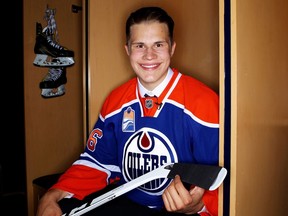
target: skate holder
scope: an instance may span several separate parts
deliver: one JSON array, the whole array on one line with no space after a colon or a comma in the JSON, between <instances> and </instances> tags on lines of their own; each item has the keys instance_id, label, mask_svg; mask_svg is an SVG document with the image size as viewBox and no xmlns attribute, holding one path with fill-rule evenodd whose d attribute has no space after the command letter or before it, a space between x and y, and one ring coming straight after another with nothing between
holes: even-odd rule
<instances>
[{"instance_id":1,"label":"skate holder","mask_svg":"<svg viewBox=\"0 0 288 216\"><path fill-rule=\"evenodd\" d=\"M77 13L82 10L82 7L81 6L73 5L72 3L72 8L71 8L73 13Z\"/></svg>"}]
</instances>

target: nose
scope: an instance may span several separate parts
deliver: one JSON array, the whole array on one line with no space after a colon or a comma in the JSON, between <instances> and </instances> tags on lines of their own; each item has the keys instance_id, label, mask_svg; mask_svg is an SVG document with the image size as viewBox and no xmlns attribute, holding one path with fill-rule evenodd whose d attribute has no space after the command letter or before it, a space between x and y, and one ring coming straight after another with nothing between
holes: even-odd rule
<instances>
[{"instance_id":1,"label":"nose","mask_svg":"<svg viewBox=\"0 0 288 216\"><path fill-rule=\"evenodd\" d=\"M148 60L151 60L156 58L157 56L154 50L152 49L154 48L148 47L145 51L143 57Z\"/></svg>"}]
</instances>

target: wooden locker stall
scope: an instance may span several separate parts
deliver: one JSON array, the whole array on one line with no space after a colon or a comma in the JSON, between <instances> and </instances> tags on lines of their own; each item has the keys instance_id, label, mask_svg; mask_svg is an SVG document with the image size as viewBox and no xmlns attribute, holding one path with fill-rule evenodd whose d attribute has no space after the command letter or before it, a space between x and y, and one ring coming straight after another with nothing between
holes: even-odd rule
<instances>
[{"instance_id":1,"label":"wooden locker stall","mask_svg":"<svg viewBox=\"0 0 288 216\"><path fill-rule=\"evenodd\" d=\"M51 0L25 0L23 6L23 13L24 77L25 122L26 173L28 208L28 212L29 216L34 216L34 208L33 185L33 180L41 176L62 172L78 157L83 148L83 104L82 65L82 15L81 10L77 13L72 12L72 5L82 6L82 0L55 1ZM45 99L41 97L41 91L39 84L43 78L48 72L48 68L44 67L38 67L32 64L35 57L34 48L36 37L36 22L41 23L43 28L47 26L47 22L44 18L46 7L56 10L55 17L58 33L60 46L61 45L74 51L74 55L75 64L66 69L67 83L64 85L66 90L65 95L54 98Z\"/></svg>"},{"instance_id":2,"label":"wooden locker stall","mask_svg":"<svg viewBox=\"0 0 288 216\"><path fill-rule=\"evenodd\" d=\"M288 179L288 66L288 27L287 23L288 17L288 0L269 1L265 0L252 1L248 0L233 0L231 4L231 174L230 211L229 215L234 216L277 215L286 215L288 211L287 198L288 189L287 185Z\"/></svg>"},{"instance_id":3,"label":"wooden locker stall","mask_svg":"<svg viewBox=\"0 0 288 216\"><path fill-rule=\"evenodd\" d=\"M174 18L175 24L175 32L176 50L172 59L172 66L178 68L180 72L190 75L200 80L219 93L223 90L223 81L218 79L223 66L223 47L221 51L220 49L223 45L223 33L219 31L220 26L223 31L223 1L200 0L183 0L179 1L165 0L146 0L148 1L137 0L133 1L127 0L117 1L119 0L102 1L84 0L87 14L86 27L86 52L87 54L86 77L87 82L85 88L87 92L87 100L85 106L87 116L85 125L87 133L91 130L98 116L101 107L104 100L110 91L135 75L130 67L129 60L124 48L125 42L125 23L128 16L132 11L141 6L147 6L154 5L163 7ZM223 164L223 147L220 147L220 163ZM222 200L220 197L219 210L221 215ZM223 135L220 136L220 145L223 146ZM223 107L220 114L222 123L223 115ZM220 98L222 105L224 98ZM220 129L222 134L224 130Z\"/></svg>"}]
</instances>

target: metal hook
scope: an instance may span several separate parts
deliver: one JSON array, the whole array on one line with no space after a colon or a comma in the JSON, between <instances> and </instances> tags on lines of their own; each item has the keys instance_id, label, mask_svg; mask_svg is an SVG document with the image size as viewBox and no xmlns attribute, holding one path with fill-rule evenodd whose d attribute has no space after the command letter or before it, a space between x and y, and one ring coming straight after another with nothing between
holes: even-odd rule
<instances>
[{"instance_id":1,"label":"metal hook","mask_svg":"<svg viewBox=\"0 0 288 216\"><path fill-rule=\"evenodd\" d=\"M75 13L79 13L77 12L82 10L82 7L81 6L73 5L72 6L72 12Z\"/></svg>"}]
</instances>

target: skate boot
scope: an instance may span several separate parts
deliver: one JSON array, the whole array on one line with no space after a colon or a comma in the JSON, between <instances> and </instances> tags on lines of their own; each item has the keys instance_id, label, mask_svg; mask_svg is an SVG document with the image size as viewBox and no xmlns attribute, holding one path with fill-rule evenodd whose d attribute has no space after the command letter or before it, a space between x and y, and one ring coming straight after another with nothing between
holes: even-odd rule
<instances>
[{"instance_id":1,"label":"skate boot","mask_svg":"<svg viewBox=\"0 0 288 216\"><path fill-rule=\"evenodd\" d=\"M54 67L49 68L49 69L47 74L40 83L39 85L40 89L46 89L57 88L62 85L67 83L66 70L66 69L67 68L63 67L58 68Z\"/></svg>"},{"instance_id":2,"label":"skate boot","mask_svg":"<svg viewBox=\"0 0 288 216\"><path fill-rule=\"evenodd\" d=\"M41 96L46 99L51 98L57 97L61 96L65 94L65 84L60 85L59 87L55 88L46 88L42 89Z\"/></svg>"},{"instance_id":3,"label":"skate boot","mask_svg":"<svg viewBox=\"0 0 288 216\"><path fill-rule=\"evenodd\" d=\"M36 42L34 48L34 53L36 54L36 58L34 60L33 64L37 66L48 67L53 67L70 66L74 64L74 52L62 46L53 40L53 37L49 32L47 28L42 29L42 24L37 22L36 25Z\"/></svg>"}]
</instances>

